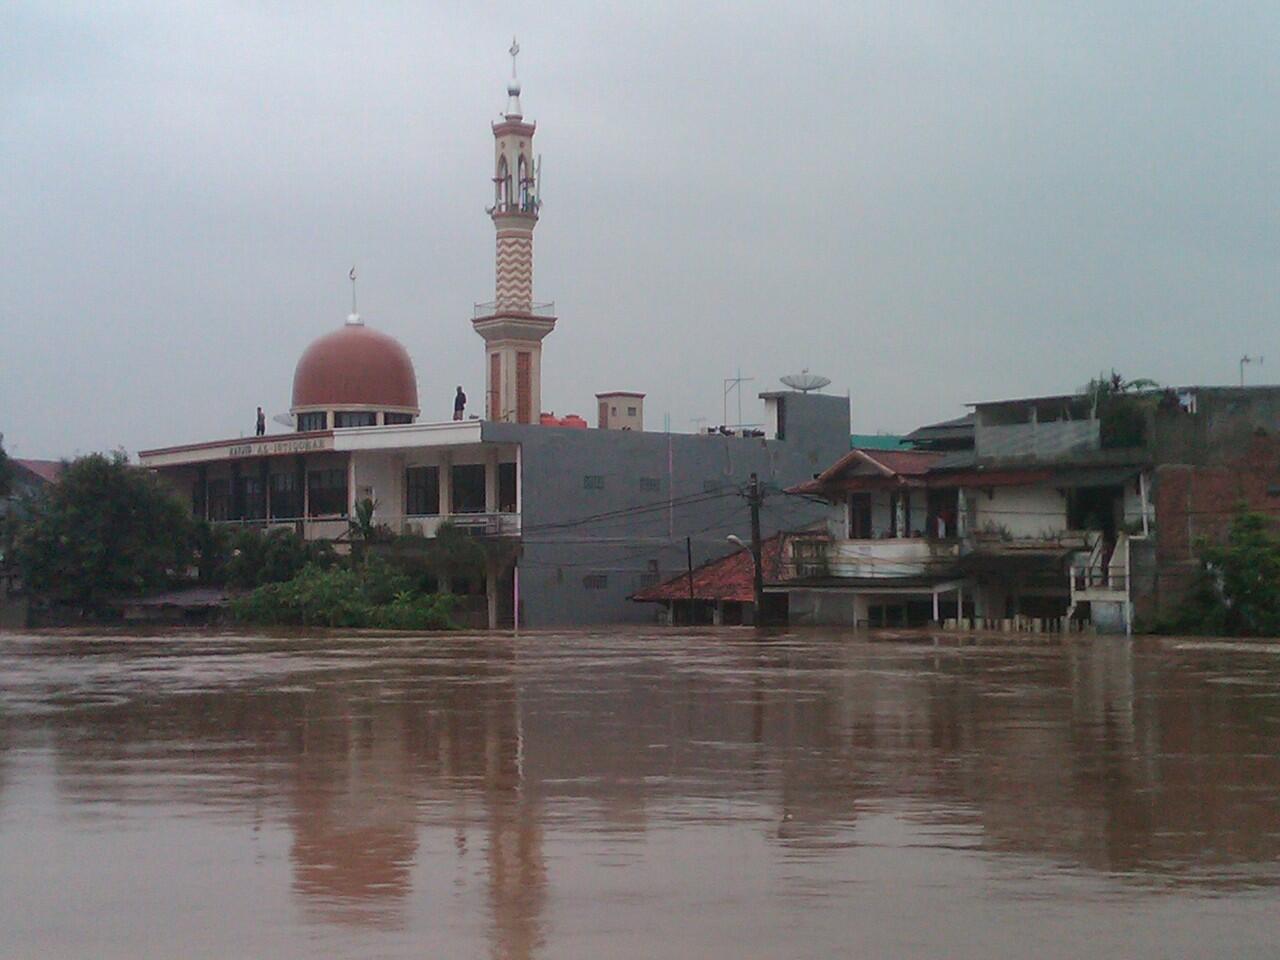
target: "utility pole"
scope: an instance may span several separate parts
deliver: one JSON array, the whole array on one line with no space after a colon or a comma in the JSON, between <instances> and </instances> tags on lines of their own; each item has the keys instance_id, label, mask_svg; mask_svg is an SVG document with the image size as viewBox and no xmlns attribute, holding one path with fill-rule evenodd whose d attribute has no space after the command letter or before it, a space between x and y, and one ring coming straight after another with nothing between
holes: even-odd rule
<instances>
[{"instance_id":1,"label":"utility pole","mask_svg":"<svg viewBox=\"0 0 1280 960\"><path fill-rule=\"evenodd\" d=\"M690 604L689 613L689 622L691 625L695 623L695 619L694 615L695 605L691 540L691 536L686 536L686 548L688 580L688 595Z\"/></svg>"},{"instance_id":2,"label":"utility pole","mask_svg":"<svg viewBox=\"0 0 1280 960\"><path fill-rule=\"evenodd\" d=\"M760 511L763 500L763 492L756 473L750 474L747 496L750 507L751 529L751 547L754 569L753 581L755 610L755 622L757 626L765 625L765 616Z\"/></svg>"}]
</instances>

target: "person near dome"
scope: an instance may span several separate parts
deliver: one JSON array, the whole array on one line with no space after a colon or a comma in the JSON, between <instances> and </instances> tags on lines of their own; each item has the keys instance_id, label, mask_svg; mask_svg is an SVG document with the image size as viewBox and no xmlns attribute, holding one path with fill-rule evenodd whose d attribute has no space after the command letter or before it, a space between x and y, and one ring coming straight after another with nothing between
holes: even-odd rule
<instances>
[{"instance_id":1,"label":"person near dome","mask_svg":"<svg viewBox=\"0 0 1280 960\"><path fill-rule=\"evenodd\" d=\"M462 387L459 385L456 390L454 401L453 420L460 421L464 419L464 412L467 399Z\"/></svg>"},{"instance_id":2,"label":"person near dome","mask_svg":"<svg viewBox=\"0 0 1280 960\"><path fill-rule=\"evenodd\" d=\"M262 406L257 407L256 420L256 436L263 436L265 433L265 416Z\"/></svg>"}]
</instances>

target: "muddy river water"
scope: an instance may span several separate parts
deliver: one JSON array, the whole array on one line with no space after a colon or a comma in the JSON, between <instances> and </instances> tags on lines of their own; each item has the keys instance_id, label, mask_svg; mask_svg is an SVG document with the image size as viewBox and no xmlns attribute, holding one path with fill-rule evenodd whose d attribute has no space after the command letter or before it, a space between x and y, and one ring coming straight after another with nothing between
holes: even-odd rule
<instances>
[{"instance_id":1,"label":"muddy river water","mask_svg":"<svg viewBox=\"0 0 1280 960\"><path fill-rule=\"evenodd\" d=\"M0 958L668 958L1280 958L1280 646L1090 639L1056 645L996 641L965 647L883 635L785 634L761 643L748 629L683 633L650 631L439 637L68 636L0 634Z\"/></svg>"}]
</instances>

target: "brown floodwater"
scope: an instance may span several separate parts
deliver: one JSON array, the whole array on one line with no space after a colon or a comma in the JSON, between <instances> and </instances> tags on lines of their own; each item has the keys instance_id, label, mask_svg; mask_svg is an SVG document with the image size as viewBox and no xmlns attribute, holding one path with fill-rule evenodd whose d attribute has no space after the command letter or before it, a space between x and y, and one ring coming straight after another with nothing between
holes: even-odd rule
<instances>
[{"instance_id":1,"label":"brown floodwater","mask_svg":"<svg viewBox=\"0 0 1280 960\"><path fill-rule=\"evenodd\" d=\"M964 647L885 635L798 632L760 641L747 629L436 637L89 636L0 634L0 957L6 958L662 958L1175 958L1280 956L1280 646L1098 638L1049 645L1004 639Z\"/></svg>"}]
</instances>

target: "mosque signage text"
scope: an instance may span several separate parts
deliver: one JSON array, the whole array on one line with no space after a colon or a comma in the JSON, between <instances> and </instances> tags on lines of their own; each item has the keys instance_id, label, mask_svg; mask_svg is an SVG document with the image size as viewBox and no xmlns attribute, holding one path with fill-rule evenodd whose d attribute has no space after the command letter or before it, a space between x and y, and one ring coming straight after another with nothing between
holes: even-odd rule
<instances>
[{"instance_id":1,"label":"mosque signage text","mask_svg":"<svg viewBox=\"0 0 1280 960\"><path fill-rule=\"evenodd\" d=\"M314 451L332 449L332 437L313 437L290 440L280 440L246 443L229 447L227 453L230 458L265 456L302 453Z\"/></svg>"}]
</instances>

